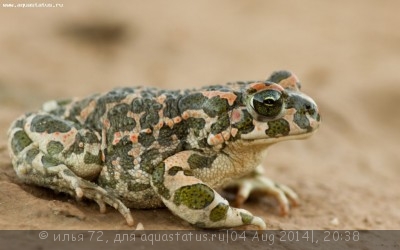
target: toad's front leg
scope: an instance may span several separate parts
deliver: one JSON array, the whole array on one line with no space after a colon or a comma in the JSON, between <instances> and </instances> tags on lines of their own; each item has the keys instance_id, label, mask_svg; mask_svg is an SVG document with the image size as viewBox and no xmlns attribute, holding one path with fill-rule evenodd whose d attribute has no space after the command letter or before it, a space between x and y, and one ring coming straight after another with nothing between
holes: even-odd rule
<instances>
[{"instance_id":1,"label":"toad's front leg","mask_svg":"<svg viewBox=\"0 0 400 250\"><path fill-rule=\"evenodd\" d=\"M188 161L189 157L196 152L190 151L184 151L168 158L156 166L152 176L152 180L151 184L160 196L166 206L175 214L186 221L196 226L204 228L228 228L245 225L254 225L261 229L266 229L265 223L261 218L254 216L246 210L242 209L234 208L229 205L228 201L221 197L218 193L192 174Z\"/></svg>"}]
</instances>

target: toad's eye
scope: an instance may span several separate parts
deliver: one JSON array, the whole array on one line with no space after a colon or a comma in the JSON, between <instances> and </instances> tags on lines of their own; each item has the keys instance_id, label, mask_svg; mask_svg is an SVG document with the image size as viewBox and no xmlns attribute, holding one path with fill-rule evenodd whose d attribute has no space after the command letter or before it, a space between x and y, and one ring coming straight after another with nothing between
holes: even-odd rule
<instances>
[{"instance_id":1,"label":"toad's eye","mask_svg":"<svg viewBox=\"0 0 400 250\"><path fill-rule=\"evenodd\" d=\"M283 107L284 99L281 92L274 90L265 90L257 93L253 96L251 100L251 104L252 108L262 121L263 120L273 119L275 118L281 114Z\"/></svg>"}]
</instances>

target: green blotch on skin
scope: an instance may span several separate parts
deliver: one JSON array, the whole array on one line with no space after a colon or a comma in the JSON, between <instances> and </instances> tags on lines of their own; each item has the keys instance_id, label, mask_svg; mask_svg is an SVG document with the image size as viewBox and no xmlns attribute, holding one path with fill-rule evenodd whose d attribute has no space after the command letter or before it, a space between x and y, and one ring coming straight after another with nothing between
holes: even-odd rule
<instances>
[{"instance_id":1,"label":"green blotch on skin","mask_svg":"<svg viewBox=\"0 0 400 250\"><path fill-rule=\"evenodd\" d=\"M257 92L257 90L253 88L248 88L246 91L247 95L251 95Z\"/></svg>"},{"instance_id":2,"label":"green blotch on skin","mask_svg":"<svg viewBox=\"0 0 400 250\"><path fill-rule=\"evenodd\" d=\"M179 171L183 171L184 175L187 176L193 176L192 172L188 170L183 170L183 168L178 166L175 166L171 167L168 171L168 175L173 176L175 176Z\"/></svg>"},{"instance_id":3,"label":"green blotch on skin","mask_svg":"<svg viewBox=\"0 0 400 250\"><path fill-rule=\"evenodd\" d=\"M99 154L95 155L92 154L88 152L85 153L84 158L84 163L87 164L94 164L101 165L102 163L100 151L99 150Z\"/></svg>"},{"instance_id":4,"label":"green blotch on skin","mask_svg":"<svg viewBox=\"0 0 400 250\"><path fill-rule=\"evenodd\" d=\"M188 159L188 163L191 169L197 169L210 168L217 157L218 156L214 156L208 157L197 154L192 154Z\"/></svg>"},{"instance_id":5,"label":"green blotch on skin","mask_svg":"<svg viewBox=\"0 0 400 250\"><path fill-rule=\"evenodd\" d=\"M171 145L171 144L173 141L171 137L174 133L174 132L171 128L167 126L163 126L159 131L159 134L157 140L160 145L163 146L167 147L167 146ZM155 139L154 136L153 138ZM139 138L140 140L140 137Z\"/></svg>"},{"instance_id":6,"label":"green blotch on skin","mask_svg":"<svg viewBox=\"0 0 400 250\"><path fill-rule=\"evenodd\" d=\"M143 103L141 99L137 98L133 100L131 105L132 107L131 109L133 113L139 114L140 113L144 111Z\"/></svg>"},{"instance_id":7,"label":"green blotch on skin","mask_svg":"<svg viewBox=\"0 0 400 250\"><path fill-rule=\"evenodd\" d=\"M240 212L240 215L242 219L242 222L246 225L251 224L252 220L253 220L253 216L242 212Z\"/></svg>"},{"instance_id":8,"label":"green blotch on skin","mask_svg":"<svg viewBox=\"0 0 400 250\"><path fill-rule=\"evenodd\" d=\"M118 160L119 165L124 169L128 169L132 168L133 160L134 162L134 158L133 156L129 154L129 152L132 148L132 143L129 138L128 136L124 136L116 145L108 145L107 151L106 155L107 155L106 159L107 163L109 166L114 165L113 162L114 160ZM99 151L99 158L100 156L101 155ZM141 159L145 158L142 154L143 158Z\"/></svg>"},{"instance_id":9,"label":"green blotch on skin","mask_svg":"<svg viewBox=\"0 0 400 250\"><path fill-rule=\"evenodd\" d=\"M207 143L207 138L203 138L203 139L197 141L198 144L200 148L206 148L211 146Z\"/></svg>"},{"instance_id":10,"label":"green blotch on skin","mask_svg":"<svg viewBox=\"0 0 400 250\"><path fill-rule=\"evenodd\" d=\"M272 73L271 76L266 80L274 83L278 83L285 79L286 79L293 75L292 74L291 72L283 70L279 71L277 71Z\"/></svg>"},{"instance_id":11,"label":"green blotch on skin","mask_svg":"<svg viewBox=\"0 0 400 250\"><path fill-rule=\"evenodd\" d=\"M25 123L25 119L19 119L18 121L17 119L13 125L13 127L18 128L24 128Z\"/></svg>"},{"instance_id":12,"label":"green blotch on skin","mask_svg":"<svg viewBox=\"0 0 400 250\"><path fill-rule=\"evenodd\" d=\"M160 119L159 115L159 111L161 110L163 106L159 103L152 99L146 99L148 98L144 99L143 98L144 110L145 114L142 114L139 120L141 129L151 128L158 123Z\"/></svg>"},{"instance_id":13,"label":"green blotch on skin","mask_svg":"<svg viewBox=\"0 0 400 250\"><path fill-rule=\"evenodd\" d=\"M219 203L216 207L211 210L210 215L210 220L214 222L222 220L226 218L228 209L229 209L229 205L223 203Z\"/></svg>"},{"instance_id":14,"label":"green blotch on skin","mask_svg":"<svg viewBox=\"0 0 400 250\"><path fill-rule=\"evenodd\" d=\"M128 185L128 189L129 191L133 191L137 192L145 190L151 187L150 184L140 183L132 183L134 184L129 183Z\"/></svg>"},{"instance_id":15,"label":"green blotch on skin","mask_svg":"<svg viewBox=\"0 0 400 250\"><path fill-rule=\"evenodd\" d=\"M268 126L269 128L264 132L270 137L278 137L279 135L284 136L288 135L290 131L290 126L289 124L286 120L282 119L278 119L280 120L270 121L268 122Z\"/></svg>"},{"instance_id":16,"label":"green blotch on skin","mask_svg":"<svg viewBox=\"0 0 400 250\"><path fill-rule=\"evenodd\" d=\"M32 162L34 159L40 152L38 148L32 148L27 151L25 160L28 164L32 164Z\"/></svg>"},{"instance_id":17,"label":"green blotch on skin","mask_svg":"<svg viewBox=\"0 0 400 250\"><path fill-rule=\"evenodd\" d=\"M197 136L199 136L199 132L203 129L204 129L205 125L205 120L202 118L197 118L191 117L186 120L186 124L188 124L188 127L194 130L194 134Z\"/></svg>"},{"instance_id":18,"label":"green blotch on skin","mask_svg":"<svg viewBox=\"0 0 400 250\"><path fill-rule=\"evenodd\" d=\"M208 115L211 117L214 117L222 114L227 112L229 109L229 105L227 99L219 97L218 95L207 100L203 105L203 111Z\"/></svg>"},{"instance_id":19,"label":"green blotch on skin","mask_svg":"<svg viewBox=\"0 0 400 250\"><path fill-rule=\"evenodd\" d=\"M318 120L321 118L318 116L320 115L316 114L316 110L314 109L314 105L307 100L295 95L293 96L289 96L286 108L288 109L293 108L297 111L294 115L294 119L293 120L299 127L303 129L307 129L308 132L312 131L312 127L310 125L310 121L306 114L308 114ZM310 109L306 108L308 107L312 109Z\"/></svg>"},{"instance_id":20,"label":"green blotch on skin","mask_svg":"<svg viewBox=\"0 0 400 250\"><path fill-rule=\"evenodd\" d=\"M182 97L178 104L179 110L182 112L186 110L193 109L197 110L202 108L204 103L209 99L206 97L201 93L193 93L195 94L190 94L186 96Z\"/></svg>"},{"instance_id":21,"label":"green blotch on skin","mask_svg":"<svg viewBox=\"0 0 400 250\"><path fill-rule=\"evenodd\" d=\"M179 171L183 171L183 168L182 167L175 166L171 167L168 171L168 175L175 176Z\"/></svg>"},{"instance_id":22,"label":"green blotch on skin","mask_svg":"<svg viewBox=\"0 0 400 250\"><path fill-rule=\"evenodd\" d=\"M47 153L52 156L55 155L59 154L64 148L63 144L61 142L55 141L50 141L47 146Z\"/></svg>"},{"instance_id":23,"label":"green blotch on skin","mask_svg":"<svg viewBox=\"0 0 400 250\"><path fill-rule=\"evenodd\" d=\"M125 130L129 131L133 130L136 126L136 121L132 118L127 116L128 113L131 106L125 103L123 103L115 106L111 109L108 111L107 118L109 119L111 126L112 133L119 130Z\"/></svg>"},{"instance_id":24,"label":"green blotch on skin","mask_svg":"<svg viewBox=\"0 0 400 250\"><path fill-rule=\"evenodd\" d=\"M140 169L150 174L152 174L154 170L154 165L152 162L156 160L160 157L160 153L158 149L152 148L154 149L147 150L143 153L141 154L141 158ZM132 164L133 160L133 156L132 159L132 160L130 164ZM128 150L131 150L131 148L128 148Z\"/></svg>"},{"instance_id":25,"label":"green blotch on skin","mask_svg":"<svg viewBox=\"0 0 400 250\"><path fill-rule=\"evenodd\" d=\"M65 133L71 130L71 125L67 123L68 122L53 117L48 115L38 115L32 120L31 125L31 131L34 132L42 133L43 132L52 133L56 132Z\"/></svg>"},{"instance_id":26,"label":"green blotch on skin","mask_svg":"<svg viewBox=\"0 0 400 250\"><path fill-rule=\"evenodd\" d=\"M231 126L238 129L238 134L245 134L249 133L254 130L253 118L252 117L247 110L242 110L242 116L240 121Z\"/></svg>"},{"instance_id":27,"label":"green blotch on skin","mask_svg":"<svg viewBox=\"0 0 400 250\"><path fill-rule=\"evenodd\" d=\"M184 122L180 122L173 125L172 129L168 126L163 126L159 131L158 137L157 138L157 142L162 146L168 148L178 140L178 141L182 142L186 139L187 135L189 132L188 123ZM177 138L172 138L173 135L177 136L175 137Z\"/></svg>"},{"instance_id":28,"label":"green blotch on skin","mask_svg":"<svg viewBox=\"0 0 400 250\"><path fill-rule=\"evenodd\" d=\"M152 179L153 185L157 188L157 192L166 199L170 199L171 196L170 195L169 189L166 188L164 184L164 183L165 163L161 162L155 167L153 172L152 175Z\"/></svg>"},{"instance_id":29,"label":"green blotch on skin","mask_svg":"<svg viewBox=\"0 0 400 250\"><path fill-rule=\"evenodd\" d=\"M62 163L58 160L48 155L43 155L42 160L41 158L42 163L45 168L49 167L53 167L58 165Z\"/></svg>"},{"instance_id":30,"label":"green blotch on skin","mask_svg":"<svg viewBox=\"0 0 400 250\"><path fill-rule=\"evenodd\" d=\"M100 141L96 134L94 133L96 132L87 131L84 136L83 139L84 142L87 143L92 144L96 143L100 143Z\"/></svg>"},{"instance_id":31,"label":"green blotch on skin","mask_svg":"<svg viewBox=\"0 0 400 250\"><path fill-rule=\"evenodd\" d=\"M20 130L21 131L18 131L14 134L12 139L11 142L11 146L13 153L17 155L20 152L25 148L32 143L32 141L24 131Z\"/></svg>"},{"instance_id":32,"label":"green blotch on skin","mask_svg":"<svg viewBox=\"0 0 400 250\"><path fill-rule=\"evenodd\" d=\"M151 144L155 141L155 137L151 134L144 133L140 133L138 138L138 142L143 146L147 148L147 147L151 146Z\"/></svg>"},{"instance_id":33,"label":"green blotch on skin","mask_svg":"<svg viewBox=\"0 0 400 250\"><path fill-rule=\"evenodd\" d=\"M183 172L185 176L194 176L194 174L189 170L184 170Z\"/></svg>"},{"instance_id":34,"label":"green blotch on skin","mask_svg":"<svg viewBox=\"0 0 400 250\"><path fill-rule=\"evenodd\" d=\"M307 129L307 132L311 132L312 131L312 127L310 126L310 122L306 115L307 114L303 114L298 112L294 115L294 121L299 127L303 129Z\"/></svg>"},{"instance_id":35,"label":"green blotch on skin","mask_svg":"<svg viewBox=\"0 0 400 250\"><path fill-rule=\"evenodd\" d=\"M180 205L184 205L191 209L202 209L208 206L214 199L214 192L211 188L204 184L200 183L188 186L184 186L178 189L175 193L173 202L178 206Z\"/></svg>"},{"instance_id":36,"label":"green blotch on skin","mask_svg":"<svg viewBox=\"0 0 400 250\"><path fill-rule=\"evenodd\" d=\"M226 113L219 117L217 121L211 125L211 133L215 135L220 133L225 130L229 127L230 123L229 117L227 113Z\"/></svg>"},{"instance_id":37,"label":"green blotch on skin","mask_svg":"<svg viewBox=\"0 0 400 250\"><path fill-rule=\"evenodd\" d=\"M166 99L164 102L165 106L163 109L163 116L165 117L172 118L176 117L180 115L180 113L178 109L178 103L181 97L178 91L176 93L170 94L165 94L166 98Z\"/></svg>"}]
</instances>

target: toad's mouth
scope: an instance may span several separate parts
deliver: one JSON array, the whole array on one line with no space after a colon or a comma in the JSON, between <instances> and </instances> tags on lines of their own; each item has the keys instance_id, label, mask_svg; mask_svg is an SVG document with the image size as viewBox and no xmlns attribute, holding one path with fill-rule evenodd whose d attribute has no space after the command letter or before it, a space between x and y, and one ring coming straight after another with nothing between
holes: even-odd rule
<instances>
[{"instance_id":1,"label":"toad's mouth","mask_svg":"<svg viewBox=\"0 0 400 250\"><path fill-rule=\"evenodd\" d=\"M315 129L309 132L299 134L287 135L282 135L274 137L265 138L253 139L242 139L243 144L250 145L263 145L261 144L267 145L271 145L282 141L293 140L299 140L306 139L310 137L315 133L317 129Z\"/></svg>"}]
</instances>

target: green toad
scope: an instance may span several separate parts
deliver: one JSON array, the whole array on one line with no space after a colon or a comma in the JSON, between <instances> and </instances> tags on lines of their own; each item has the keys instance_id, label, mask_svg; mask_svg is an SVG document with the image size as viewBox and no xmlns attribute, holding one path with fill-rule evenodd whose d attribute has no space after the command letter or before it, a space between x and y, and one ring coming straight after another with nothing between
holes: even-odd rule
<instances>
[{"instance_id":1,"label":"green toad","mask_svg":"<svg viewBox=\"0 0 400 250\"><path fill-rule=\"evenodd\" d=\"M234 208L213 189L217 187L237 186L238 190L236 204L241 205L253 190L257 190L272 194L278 200L282 214L288 213L290 203L297 204L297 195L286 186L276 184L262 175L262 168L259 164L263 153L270 145L283 140L305 138L312 134L320 125L320 116L316 105L312 99L300 92L300 83L295 75L287 71L279 71L274 73L265 81L235 82L196 89L171 91L145 87L119 88L105 94L98 94L82 99L46 102L40 111L23 115L13 123L9 131L9 149L15 171L24 182L46 187L80 198L84 197L98 202L101 212L105 212L106 203L118 210L130 225L134 224L129 208L152 208L167 206L171 212L195 226L203 228L227 228L245 225L253 225L261 229L267 228L265 222L244 209Z\"/></svg>"}]
</instances>

